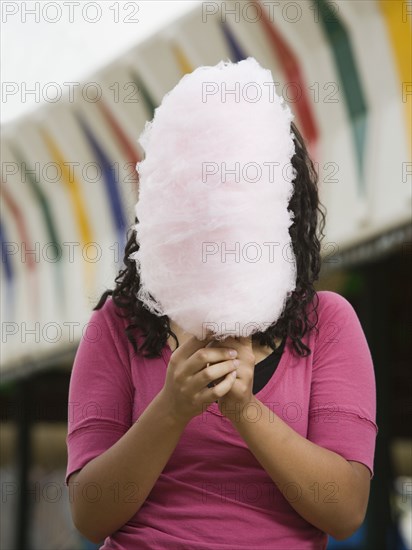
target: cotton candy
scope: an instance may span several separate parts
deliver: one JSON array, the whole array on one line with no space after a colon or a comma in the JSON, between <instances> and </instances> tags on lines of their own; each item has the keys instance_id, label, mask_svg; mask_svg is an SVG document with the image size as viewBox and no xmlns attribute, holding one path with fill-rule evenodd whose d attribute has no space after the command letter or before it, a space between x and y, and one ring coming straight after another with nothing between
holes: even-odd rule
<instances>
[{"instance_id":1,"label":"cotton candy","mask_svg":"<svg viewBox=\"0 0 412 550\"><path fill-rule=\"evenodd\" d=\"M156 316L166 315L185 331L202 340L208 331L213 333L216 340L224 340L227 336L246 337L266 329L278 320L296 284L296 262L289 232L294 216L288 209L296 174L290 162L295 151L291 129L292 111L277 93L271 72L263 68L252 56L237 63L222 60L216 66L203 66L184 76L173 89L165 95L152 120L147 123L138 140L145 152L145 158L137 164L140 181L139 196L135 209L138 222L134 227L139 250L128 257L135 261L141 284L136 297Z\"/></svg>"}]
</instances>

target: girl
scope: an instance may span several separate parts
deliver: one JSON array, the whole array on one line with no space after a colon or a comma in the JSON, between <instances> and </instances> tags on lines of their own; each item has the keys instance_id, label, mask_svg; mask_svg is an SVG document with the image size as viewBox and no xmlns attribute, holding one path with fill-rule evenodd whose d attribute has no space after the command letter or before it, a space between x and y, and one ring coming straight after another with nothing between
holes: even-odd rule
<instances>
[{"instance_id":1,"label":"girl","mask_svg":"<svg viewBox=\"0 0 412 550\"><path fill-rule=\"evenodd\" d=\"M326 548L328 534L339 540L350 536L362 524L367 509L377 430L374 371L370 353L359 319L348 301L335 292L313 290L320 270L320 244L326 219L318 199L317 176L298 129L292 124L296 152L291 161L297 173L289 207L295 215L290 231L297 263L297 285L280 319L263 333L254 334L251 338L228 338L223 342L201 341L183 331L166 316L153 316L136 298L140 281L129 255L138 248L132 231L124 255L125 269L116 277L116 289L105 291L95 309L76 355L69 390L68 459L66 480L71 492L71 507L74 523L82 534L105 549L231 550L257 548L261 550Z\"/></svg>"}]
</instances>

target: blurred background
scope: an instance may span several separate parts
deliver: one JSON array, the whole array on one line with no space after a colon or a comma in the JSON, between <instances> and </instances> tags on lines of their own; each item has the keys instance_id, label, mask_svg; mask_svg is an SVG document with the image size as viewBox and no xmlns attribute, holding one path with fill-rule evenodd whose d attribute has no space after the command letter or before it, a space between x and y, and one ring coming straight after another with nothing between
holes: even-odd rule
<instances>
[{"instance_id":1,"label":"blurred background","mask_svg":"<svg viewBox=\"0 0 412 550\"><path fill-rule=\"evenodd\" d=\"M138 194L134 167L143 154L136 140L164 96L187 73L201 65L214 65L222 59L238 61L251 55L272 72L278 91L290 106L318 169L321 200L327 209L326 236L322 245L323 267L317 288L337 291L352 303L361 321L373 356L377 388L377 440L374 477L366 520L357 533L345 542L330 540L328 548L401 549L412 548L411 338L412 188L412 60L411 2L398 0L201 2L197 1L112 2L2 2L1 199L1 367L0 466L2 498L0 532L0 548L42 550L96 548L81 537L71 522L68 491L65 485L68 391L71 367L81 334L102 291L114 287L114 279L122 265L126 231L134 221L134 207Z\"/></svg>"}]
</instances>

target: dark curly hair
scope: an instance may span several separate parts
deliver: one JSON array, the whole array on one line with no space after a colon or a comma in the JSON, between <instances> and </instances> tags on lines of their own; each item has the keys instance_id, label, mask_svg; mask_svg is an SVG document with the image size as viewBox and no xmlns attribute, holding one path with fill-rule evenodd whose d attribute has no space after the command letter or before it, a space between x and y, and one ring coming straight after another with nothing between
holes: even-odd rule
<instances>
[{"instance_id":1,"label":"dark curly hair","mask_svg":"<svg viewBox=\"0 0 412 550\"><path fill-rule=\"evenodd\" d=\"M293 183L294 189L288 208L294 215L293 222L289 229L293 248L296 259L297 275L296 287L289 297L281 317L263 332L252 334L252 340L263 346L268 346L275 350L275 338L285 339L288 335L297 353L301 356L308 356L312 350L302 342L303 335L317 326L317 315L318 297L314 288L314 283L318 278L321 266L320 243L324 236L325 219L324 206L320 203L318 193L318 175L306 147L305 142L293 121L291 125L296 152L290 161L297 174ZM105 290L93 310L100 309L110 294L117 309L126 311L124 315L117 311L119 317L128 318L130 323L126 328L126 335L136 353L141 353L146 357L151 358L160 356L169 336L173 337L179 346L177 336L171 331L169 319L166 315L159 317L149 312L136 297L140 284L135 261L129 259L129 255L140 249L135 239L136 231L130 227L124 257L125 269L121 269L115 280L117 287L113 290ZM144 339L139 349L133 334L135 328L141 329ZM315 322L309 322L308 304L314 305L312 310L315 314Z\"/></svg>"}]
</instances>

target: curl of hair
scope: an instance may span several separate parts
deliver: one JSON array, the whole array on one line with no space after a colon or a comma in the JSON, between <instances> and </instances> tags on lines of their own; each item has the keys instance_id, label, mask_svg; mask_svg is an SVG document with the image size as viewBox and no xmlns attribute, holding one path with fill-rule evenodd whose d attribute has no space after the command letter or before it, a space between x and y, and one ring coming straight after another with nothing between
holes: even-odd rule
<instances>
[{"instance_id":1,"label":"curl of hair","mask_svg":"<svg viewBox=\"0 0 412 550\"><path fill-rule=\"evenodd\" d=\"M293 121L291 127L294 137L295 151L290 163L296 170L293 193L289 203L289 210L294 213L294 219L289 231L296 260L297 274L296 288L288 299L281 317L263 332L253 333L252 340L276 350L275 337L284 340L287 336L291 339L294 350L301 356L308 356L312 350L301 341L305 334L315 327L316 331L318 298L313 284L318 278L321 266L320 246L324 236L325 218L324 206L320 203L318 192L318 175L308 153L304 140ZM136 297L140 284L135 262L129 259L129 255L138 250L134 231L131 227L128 232L123 261L126 267L120 270L115 280L116 286L114 290L110 289L103 292L94 310L100 309L110 294L120 317L127 318L130 322L125 330L127 337L136 353L140 353L149 358L159 357L170 335L179 344L176 334L171 330L169 318L165 315L158 317L148 311ZM133 333L136 328L142 330L143 342L139 349ZM314 305L312 311L308 312L308 304ZM314 311L314 322L309 318ZM124 316L119 311L124 309Z\"/></svg>"}]
</instances>

